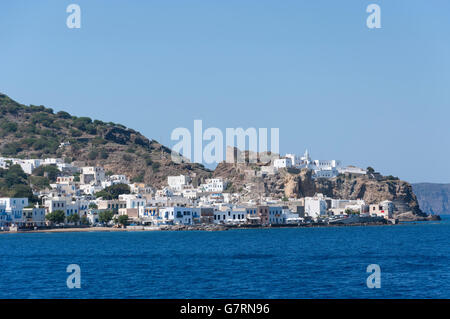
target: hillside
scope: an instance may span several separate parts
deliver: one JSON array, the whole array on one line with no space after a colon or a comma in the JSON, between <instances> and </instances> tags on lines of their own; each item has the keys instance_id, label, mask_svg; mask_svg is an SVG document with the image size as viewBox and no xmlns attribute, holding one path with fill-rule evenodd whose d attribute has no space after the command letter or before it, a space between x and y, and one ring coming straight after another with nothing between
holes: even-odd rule
<instances>
[{"instance_id":1,"label":"hillside","mask_svg":"<svg viewBox=\"0 0 450 319\"><path fill-rule=\"evenodd\" d=\"M256 173L261 169L262 164L234 164L220 163L213 172L199 164L186 162L179 164L171 161L171 150L158 142L147 138L138 132L119 124L91 119L87 117L77 117L63 111L55 113L52 109L41 106L25 106L11 99L4 94L0 94L0 155L9 157L34 158L59 157L78 166L89 165L103 166L108 171L129 176L134 182L144 182L155 187L160 187L166 185L167 176L182 174L194 176L193 180L195 185L209 176L223 177L231 182L228 191L242 193L244 198L257 200L262 196L270 196L276 198L313 196L317 191L334 198L363 199L369 204L385 200L393 200L399 209L398 214L409 212L403 219L425 218L410 184L392 177L384 177L379 174L371 174L367 176L346 175L331 179L314 180L311 175L311 171L294 169L282 170L279 174L262 177ZM48 185L49 181L46 177L49 172L42 172L31 175L28 182L19 174L13 181L18 185L31 184L42 188ZM0 175L0 188L7 190L9 186L7 172L2 171ZM433 204L433 212L441 212L436 210L437 204ZM443 210L448 209L448 199ZM29 190L22 188L21 193ZM424 204L427 212L429 207Z\"/></svg>"},{"instance_id":2,"label":"hillside","mask_svg":"<svg viewBox=\"0 0 450 319\"><path fill-rule=\"evenodd\" d=\"M431 214L450 214L450 184L426 183L417 183L412 185L414 191L417 196L421 209L425 212Z\"/></svg>"},{"instance_id":3,"label":"hillside","mask_svg":"<svg viewBox=\"0 0 450 319\"><path fill-rule=\"evenodd\" d=\"M63 158L68 162L74 161L76 165L96 165L103 166L106 171L127 175L137 182L145 182L157 187L165 184L167 175L188 174L196 173L199 179L209 176L211 172L200 164L190 163L177 164L170 160L171 150L154 140L150 140L138 132L119 124L97 120L93 120L87 117L77 117L63 111L55 113L52 109L41 106L25 106L0 93L0 154L7 157L34 158L56 157ZM68 141L69 145L61 146L59 145Z\"/></svg>"}]
</instances>

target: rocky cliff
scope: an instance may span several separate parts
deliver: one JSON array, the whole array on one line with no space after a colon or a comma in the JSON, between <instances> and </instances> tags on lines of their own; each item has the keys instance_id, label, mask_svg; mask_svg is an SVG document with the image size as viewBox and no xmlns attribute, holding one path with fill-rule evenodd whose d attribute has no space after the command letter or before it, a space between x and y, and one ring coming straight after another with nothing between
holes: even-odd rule
<instances>
[{"instance_id":1,"label":"rocky cliff","mask_svg":"<svg viewBox=\"0 0 450 319\"><path fill-rule=\"evenodd\" d=\"M226 177L232 182L230 191L242 190L246 197L257 200L261 196L271 196L275 198L299 198L307 196L312 196L317 192L333 198L352 199L362 199L369 204L378 203L384 200L392 200L396 207L395 216L403 220L417 220L430 218L421 210L416 196L413 191L412 186L408 183L392 177L384 177L379 174L357 175L346 174L330 179L312 179L312 171L291 169L287 170L280 170L278 174L263 176L258 174L262 166L257 164L234 164L220 163L213 175Z\"/></svg>"},{"instance_id":2,"label":"rocky cliff","mask_svg":"<svg viewBox=\"0 0 450 319\"><path fill-rule=\"evenodd\" d=\"M427 213L432 214L450 214L450 184L426 183L417 183L412 185L414 192L417 196L418 201L422 210Z\"/></svg>"}]
</instances>

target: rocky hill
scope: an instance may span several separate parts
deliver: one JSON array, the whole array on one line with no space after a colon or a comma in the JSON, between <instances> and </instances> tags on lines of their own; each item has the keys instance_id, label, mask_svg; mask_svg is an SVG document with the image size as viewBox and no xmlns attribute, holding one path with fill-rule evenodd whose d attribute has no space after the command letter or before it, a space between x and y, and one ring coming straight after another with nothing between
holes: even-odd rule
<instances>
[{"instance_id":1,"label":"rocky hill","mask_svg":"<svg viewBox=\"0 0 450 319\"><path fill-rule=\"evenodd\" d=\"M68 162L74 162L78 165L99 165L105 167L106 171L127 175L137 182L145 182L155 186L165 185L167 175L188 174L194 174L200 179L207 177L212 173L199 164L187 163L188 162L178 164L171 161L171 150L154 140L150 140L138 132L119 124L93 120L87 117L77 117L63 111L55 113L52 109L41 106L25 106L11 99L4 94L0 94L0 155L9 157L30 158L59 157L63 158Z\"/></svg>"},{"instance_id":2,"label":"rocky hill","mask_svg":"<svg viewBox=\"0 0 450 319\"><path fill-rule=\"evenodd\" d=\"M255 164L236 164L220 163L216 169L214 175L228 178L231 182L230 191L238 190L243 192L246 197L256 200L260 197L268 195L278 199L297 198L312 196L316 193L322 193L330 197L348 199L363 199L369 204L378 203L384 200L390 200L394 202L397 209L394 215L402 220L417 220L431 218L421 210L416 196L410 184L391 176L386 177L377 173L364 175L356 175L346 174L330 179L313 179L311 170L284 169L279 171L279 174L262 176L258 173L263 165Z\"/></svg>"},{"instance_id":3,"label":"rocky hill","mask_svg":"<svg viewBox=\"0 0 450 319\"><path fill-rule=\"evenodd\" d=\"M450 214L450 184L426 183L417 183L412 185L414 192L417 196L418 201L422 210L427 213L432 214Z\"/></svg>"},{"instance_id":4,"label":"rocky hill","mask_svg":"<svg viewBox=\"0 0 450 319\"><path fill-rule=\"evenodd\" d=\"M178 164L171 160L171 150L158 142L147 138L138 132L119 124L91 119L87 117L77 117L63 111L55 113L52 109L41 106L25 106L11 99L4 94L0 94L0 155L9 157L30 158L58 157L78 165L101 165L108 171L129 176L134 182L144 182L156 187L166 185L166 176L171 175L185 174L193 176L194 185L211 176L223 177L231 181L228 192L242 192L246 198L257 199L261 196L269 196L280 198L311 196L318 192L335 198L364 199L368 204L388 199L394 201L398 209L397 215L404 214L404 219L425 218L426 214L421 211L416 197L410 184L392 177L384 177L378 174L370 174L366 176L345 175L332 179L312 179L312 171L294 169L282 170L279 174L263 176L258 173L265 164L234 164L220 163L213 172L199 164L186 162ZM244 157L248 154L242 151ZM40 176L34 176L35 181Z\"/></svg>"}]
</instances>

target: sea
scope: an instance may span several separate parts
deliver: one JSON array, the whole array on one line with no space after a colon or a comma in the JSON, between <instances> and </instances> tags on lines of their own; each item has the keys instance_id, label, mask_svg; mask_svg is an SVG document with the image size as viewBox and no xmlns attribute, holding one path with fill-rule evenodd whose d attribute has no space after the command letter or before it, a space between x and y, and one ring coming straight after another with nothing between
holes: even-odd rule
<instances>
[{"instance_id":1,"label":"sea","mask_svg":"<svg viewBox=\"0 0 450 319\"><path fill-rule=\"evenodd\" d=\"M281 298L285 299L304 298L450 298L450 217L443 216L442 221L412 222L388 226L361 226L298 228L243 229L223 231L156 231L49 233L14 233L0 234L0 298L148 298L152 299L167 298Z\"/></svg>"}]
</instances>

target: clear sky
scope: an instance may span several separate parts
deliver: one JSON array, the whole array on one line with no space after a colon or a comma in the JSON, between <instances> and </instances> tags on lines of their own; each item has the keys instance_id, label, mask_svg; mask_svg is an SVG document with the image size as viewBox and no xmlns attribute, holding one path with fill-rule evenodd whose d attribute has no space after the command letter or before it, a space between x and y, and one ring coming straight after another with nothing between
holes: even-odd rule
<instances>
[{"instance_id":1,"label":"clear sky","mask_svg":"<svg viewBox=\"0 0 450 319\"><path fill-rule=\"evenodd\" d=\"M450 127L450 1L378 0L283 1L247 0L208 1L74 0L2 0L0 6L0 91L25 104L43 105L75 114L124 124L170 147L175 144L169 137L175 127L193 128L194 119L202 119L204 127L255 127L280 127L280 152L302 154L307 147L314 159L341 159L346 164L370 166L387 175L391 174L412 182L450 182ZM68 29L66 8L71 2L81 6L81 29ZM368 29L366 8L371 2L381 6L381 29Z\"/></svg>"}]
</instances>

